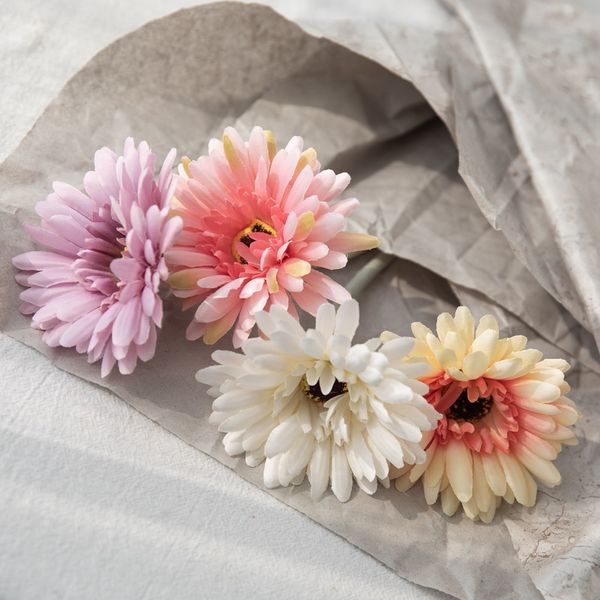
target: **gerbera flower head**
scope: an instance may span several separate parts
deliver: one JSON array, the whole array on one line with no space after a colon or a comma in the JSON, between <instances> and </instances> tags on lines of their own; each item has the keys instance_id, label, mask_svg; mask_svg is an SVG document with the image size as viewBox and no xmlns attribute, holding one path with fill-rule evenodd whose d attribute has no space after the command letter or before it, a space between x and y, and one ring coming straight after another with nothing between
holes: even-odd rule
<instances>
[{"instance_id":1,"label":"gerbera flower head","mask_svg":"<svg viewBox=\"0 0 600 600\"><path fill-rule=\"evenodd\" d=\"M359 205L356 199L336 200L350 182L350 175L321 169L314 149L303 150L303 138L293 137L284 149L277 150L273 134L256 126L245 142L234 128L226 128L222 140L212 139L209 144L209 154L192 161L185 159L182 163L172 211L183 218L184 229L167 257L173 272L169 281L175 295L183 298L184 309L200 303L187 333L189 339L203 338L206 343L213 344L234 326L233 343L236 348L248 337L254 325L256 312L277 303L296 316L295 304L314 316L319 306L328 299L338 303L350 298L345 289L314 268L338 269L347 265L346 253L377 247L378 241L373 236L345 231L346 217Z\"/></svg>"},{"instance_id":2,"label":"gerbera flower head","mask_svg":"<svg viewBox=\"0 0 600 600\"><path fill-rule=\"evenodd\" d=\"M364 344L351 344L359 319L357 301L351 300L343 303L337 312L331 304L325 303L318 308L315 328L305 331L282 305L273 305L270 310L257 313L258 325L264 337L248 339L242 346L243 353L218 351L212 354L218 365L201 369L196 376L199 381L213 386L209 391L215 398L211 419L225 435L223 441L226 452L231 455L245 454L247 463L253 467L264 461L264 484L269 487L299 484L308 476L313 497L318 498L329 486L340 501L348 501L355 480L361 489L372 495L380 481L388 487L390 464L397 468L424 461L426 456L420 444L424 430L433 430L440 415L422 396L428 390L426 385L412 378L414 374L423 372L423 365L407 364L399 361L413 345L413 338L402 338L383 344L377 337Z\"/></svg>"},{"instance_id":3,"label":"gerbera flower head","mask_svg":"<svg viewBox=\"0 0 600 600\"><path fill-rule=\"evenodd\" d=\"M427 502L433 505L441 494L442 510L449 515L453 515L461 504L468 518L490 522L503 498L510 503L516 501L529 507L535 503L538 481L550 487L560 484L561 476L553 462L564 444L576 444L576 439L570 426L579 418L574 403L565 396L570 389L563 376L570 366L563 360L544 359L540 351L526 348L527 339L520 335L500 339L498 324L492 315L483 316L476 328L471 312L465 307L459 307L454 317L445 312L437 319L437 335L421 323L413 323L412 329L417 341L409 357L429 364L429 372L420 379L430 386L426 398L442 415L436 430L425 439L427 460L411 469L405 469L396 483L397 489L406 490L421 478ZM393 340L393 334L384 334L383 340Z\"/></svg>"},{"instance_id":4,"label":"gerbera flower head","mask_svg":"<svg viewBox=\"0 0 600 600\"><path fill-rule=\"evenodd\" d=\"M147 361L154 355L157 335L156 328L162 326L163 308L158 286L169 277L164 255L182 226L180 218L169 216L169 200L172 193L172 165L175 155L174 149L167 155L157 180L154 175L155 157L145 141L135 146L133 139L127 138L121 157L105 147L95 153L94 170L84 175L84 193L66 183L54 182L54 192L37 204L36 210L42 220L39 226L27 226L32 239L46 249L26 252L14 258L12 263L21 270L16 279L29 288L21 293L23 314L32 314L32 326L43 331L43 340L50 346L75 347L78 352L87 353L90 363L102 359L102 376L108 375L116 361L122 374L132 373L138 359Z\"/></svg>"}]
</instances>

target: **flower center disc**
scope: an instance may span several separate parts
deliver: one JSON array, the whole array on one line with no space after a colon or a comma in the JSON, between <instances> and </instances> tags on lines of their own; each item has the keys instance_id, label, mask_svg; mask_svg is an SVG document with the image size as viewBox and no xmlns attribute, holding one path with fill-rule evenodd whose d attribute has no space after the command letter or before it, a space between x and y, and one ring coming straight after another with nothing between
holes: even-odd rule
<instances>
[{"instance_id":1,"label":"flower center disc","mask_svg":"<svg viewBox=\"0 0 600 600\"><path fill-rule=\"evenodd\" d=\"M240 242L249 248L254 240L251 234L254 233L264 233L271 236L276 236L276 231L272 226L265 222L258 219L255 219L246 227L237 233L232 242L231 252L235 260L243 264L247 264L247 261L238 253L237 246L238 242Z\"/></svg>"},{"instance_id":2,"label":"flower center disc","mask_svg":"<svg viewBox=\"0 0 600 600\"><path fill-rule=\"evenodd\" d=\"M305 395L311 400L318 402L326 402L332 398L347 393L348 389L346 383L341 382L336 379L329 393L325 395L321 390L319 382L313 385L309 385L305 377L301 380L301 388Z\"/></svg>"},{"instance_id":3,"label":"flower center disc","mask_svg":"<svg viewBox=\"0 0 600 600\"><path fill-rule=\"evenodd\" d=\"M456 420L462 420L472 422L478 421L488 414L493 405L493 399L490 397L485 398L481 397L474 402L469 401L466 391L463 391L457 400L450 407L446 413L446 417Z\"/></svg>"}]
</instances>

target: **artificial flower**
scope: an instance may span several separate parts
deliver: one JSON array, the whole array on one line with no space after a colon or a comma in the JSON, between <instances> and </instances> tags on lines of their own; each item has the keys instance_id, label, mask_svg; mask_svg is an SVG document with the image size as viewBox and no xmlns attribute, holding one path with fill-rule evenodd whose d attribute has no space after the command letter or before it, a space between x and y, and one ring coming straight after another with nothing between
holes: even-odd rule
<instances>
[{"instance_id":1,"label":"artificial flower","mask_svg":"<svg viewBox=\"0 0 600 600\"><path fill-rule=\"evenodd\" d=\"M346 217L359 205L355 198L336 201L351 180L347 173L336 174L331 170L321 171L314 148L303 150L303 138L293 137L284 149L277 150L273 134L255 126L246 143L234 128L226 128L222 141L213 138L209 144L209 154L192 161L184 158L173 204L173 213L182 217L185 227L167 257L172 271L170 283L175 295L183 299L183 307L188 308L200 303L187 332L188 339L203 338L208 345L216 342L234 326L233 343L236 348L248 337L255 323L255 313L274 305L281 305L297 318L295 304L314 316L319 306L328 299L339 303L351 297L345 289L315 268L338 269L346 265L348 252L366 250L377 246L377 239L369 235L345 231Z\"/></svg>"},{"instance_id":2,"label":"artificial flower","mask_svg":"<svg viewBox=\"0 0 600 600\"><path fill-rule=\"evenodd\" d=\"M540 351L526 348L527 338L521 335L500 339L497 321L490 315L483 316L476 327L469 308L459 306L454 317L445 312L437 318L437 336L421 323L413 323L412 330L417 341L409 359L428 362L430 370L421 380L430 386L426 398L443 416L432 434L428 434L423 443L427 456L426 462L405 470L395 484L403 492L421 478L426 501L433 505L441 494L442 510L448 515L454 514L460 505L469 518L490 522L503 498L510 503L517 502L529 507L536 503L537 481L551 487L560 484L561 476L553 462L564 444L576 444L576 439L570 426L579 418L574 403L565 396L570 389L563 376L570 366L563 360L544 359ZM384 334L383 340L394 340L394 334Z\"/></svg>"},{"instance_id":3,"label":"artificial flower","mask_svg":"<svg viewBox=\"0 0 600 600\"><path fill-rule=\"evenodd\" d=\"M26 252L14 258L12 263L21 270L16 279L29 288L21 293L21 312L32 315L32 326L43 331L42 339L50 346L75 347L78 352L86 353L90 362L102 359L101 374L106 377L117 361L121 374L132 373L139 359L146 361L154 356L157 334L164 314L159 291L160 283L169 277L164 255L182 226L180 218L169 216L169 200L172 193L172 165L176 150L170 150L156 180L154 176L155 156L145 141L136 148L133 139L127 138L121 157L106 147L96 151L93 170L84 176L85 193L65 183L54 182L54 192L37 204L36 211L42 220L40 226L27 226L32 239L46 249Z\"/></svg>"},{"instance_id":4,"label":"artificial flower","mask_svg":"<svg viewBox=\"0 0 600 600\"><path fill-rule=\"evenodd\" d=\"M212 356L218 364L202 369L197 374L198 381L214 386L208 391L215 399L210 420L225 434L223 441L226 452L231 455L245 454L247 465L255 466L264 461L264 483L269 488L301 483L307 476L313 498L319 498L329 486L342 503L350 498L354 479L360 488L369 494L376 492L378 482L389 487L390 464L401 469L404 465L424 462L426 456L420 444L424 430L433 430L440 415L421 395L427 392L427 386L411 377L423 371L423 365L407 364L400 361L413 344L412 338L401 338L382 344L377 337L363 344L351 344L359 319L358 302L351 300L343 303L336 312L332 304L326 303L318 307L315 329L306 330L280 305L275 304L270 310L257 313L258 326L264 337L248 339L242 346L243 352L217 351Z\"/></svg>"}]
</instances>

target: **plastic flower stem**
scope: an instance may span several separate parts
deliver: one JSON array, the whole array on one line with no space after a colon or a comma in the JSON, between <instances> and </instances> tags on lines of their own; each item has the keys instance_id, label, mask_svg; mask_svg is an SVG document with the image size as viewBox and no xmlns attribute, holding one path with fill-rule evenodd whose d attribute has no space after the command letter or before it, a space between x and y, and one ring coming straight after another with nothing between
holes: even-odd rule
<instances>
[{"instance_id":1,"label":"plastic flower stem","mask_svg":"<svg viewBox=\"0 0 600 600\"><path fill-rule=\"evenodd\" d=\"M372 259L363 266L352 278L346 286L349 293L355 298L359 296L365 289L388 265L392 263L395 258L393 255L386 254L377 251Z\"/></svg>"}]
</instances>

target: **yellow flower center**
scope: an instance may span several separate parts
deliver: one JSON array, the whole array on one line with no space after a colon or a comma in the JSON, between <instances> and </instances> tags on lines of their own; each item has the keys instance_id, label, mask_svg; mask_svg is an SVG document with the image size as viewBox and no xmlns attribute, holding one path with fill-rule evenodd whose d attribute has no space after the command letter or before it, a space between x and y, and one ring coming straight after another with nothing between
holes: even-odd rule
<instances>
[{"instance_id":1,"label":"yellow flower center","mask_svg":"<svg viewBox=\"0 0 600 600\"><path fill-rule=\"evenodd\" d=\"M255 218L249 225L236 234L232 242L231 252L235 260L243 264L247 264L247 262L240 254L237 249L237 244L240 242L249 248L254 240L251 234L254 233L265 233L271 236L275 236L277 232L272 226L265 222Z\"/></svg>"},{"instance_id":2,"label":"yellow flower center","mask_svg":"<svg viewBox=\"0 0 600 600\"><path fill-rule=\"evenodd\" d=\"M328 394L324 394L321 390L319 382L313 385L309 385L305 377L303 377L301 381L301 388L306 397L316 402L326 402L330 399L348 392L348 389L346 383L341 382L336 379L331 390Z\"/></svg>"}]
</instances>

